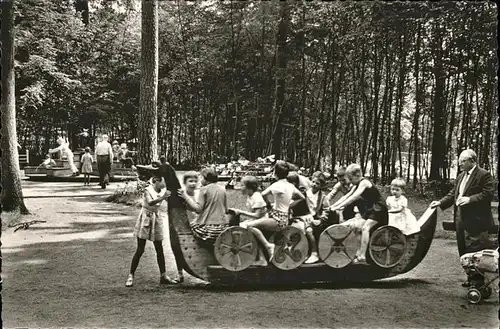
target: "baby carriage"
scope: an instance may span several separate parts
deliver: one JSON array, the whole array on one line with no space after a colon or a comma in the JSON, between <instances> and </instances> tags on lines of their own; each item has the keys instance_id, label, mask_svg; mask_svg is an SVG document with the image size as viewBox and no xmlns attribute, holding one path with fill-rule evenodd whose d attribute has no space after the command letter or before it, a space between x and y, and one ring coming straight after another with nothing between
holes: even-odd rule
<instances>
[{"instance_id":1,"label":"baby carriage","mask_svg":"<svg viewBox=\"0 0 500 329\"><path fill-rule=\"evenodd\" d=\"M466 299L472 304L477 304L491 296L494 287L493 283L496 282L499 277L498 268L498 260L499 254L498 248L495 250L487 249L477 252L464 254L461 258L461 264L469 278L470 285L467 292Z\"/></svg>"}]
</instances>

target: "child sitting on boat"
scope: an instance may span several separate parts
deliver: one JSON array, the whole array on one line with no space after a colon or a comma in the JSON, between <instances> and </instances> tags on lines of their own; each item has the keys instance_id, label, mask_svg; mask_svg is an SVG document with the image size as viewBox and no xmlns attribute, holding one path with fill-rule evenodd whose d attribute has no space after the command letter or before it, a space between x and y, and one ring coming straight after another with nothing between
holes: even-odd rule
<instances>
[{"instance_id":1,"label":"child sitting on boat","mask_svg":"<svg viewBox=\"0 0 500 329\"><path fill-rule=\"evenodd\" d=\"M396 178L391 183L391 196L387 197L386 202L389 215L388 224L397 228L405 235L411 235L419 232L420 228L416 218L408 207L408 201L403 194L403 189L405 188L406 184L405 180L401 178Z\"/></svg>"},{"instance_id":2,"label":"child sitting on boat","mask_svg":"<svg viewBox=\"0 0 500 329\"><path fill-rule=\"evenodd\" d=\"M187 194L185 190L179 190L179 196L185 200L189 210L196 212L198 215L194 221L190 225L195 237L213 246L219 234L229 227L229 219L226 215L227 211L227 201L225 189L217 184L218 176L214 168L206 168L201 171L202 181L202 187L200 190L197 201L195 201Z\"/></svg>"},{"instance_id":3,"label":"child sitting on boat","mask_svg":"<svg viewBox=\"0 0 500 329\"><path fill-rule=\"evenodd\" d=\"M306 199L299 201L291 208L292 216L292 226L296 227L303 231L308 240L311 252L310 257L304 262L308 264L317 262L319 259L317 250L316 239L314 235L313 225L318 227L325 218L328 207L326 200L321 191L321 188L324 183L324 178L316 174L313 177L311 188L307 189L303 186L299 186L299 176L295 173L290 173L287 178L289 182L295 185L301 193L305 194Z\"/></svg>"},{"instance_id":4,"label":"child sitting on boat","mask_svg":"<svg viewBox=\"0 0 500 329\"><path fill-rule=\"evenodd\" d=\"M294 206L292 199L296 199L295 203L305 199L304 195L293 185L286 180L289 173L289 168L287 163L283 161L278 161L275 166L274 170L277 181L262 192L262 195L267 202L269 211L268 216L258 219L248 221L241 223L241 226L247 228L253 232L258 240L264 245L268 253L270 262L274 255L275 245L266 239L261 230L270 231L279 231L284 229L288 226L289 216L289 209ZM267 198L270 194L274 197L274 205L272 206Z\"/></svg>"},{"instance_id":5,"label":"child sitting on boat","mask_svg":"<svg viewBox=\"0 0 500 329\"><path fill-rule=\"evenodd\" d=\"M258 191L259 185L258 179L254 176L245 176L241 179L242 189L242 193L247 196L246 206L250 211L241 210L241 209L230 208L229 212L233 214L236 218L235 222L240 224L240 216L242 215L254 219L258 219L262 218L266 215L267 211L266 207L266 203L260 192ZM259 248L259 252L255 265L260 266L267 266L267 263L262 253L262 249Z\"/></svg>"},{"instance_id":6,"label":"child sitting on boat","mask_svg":"<svg viewBox=\"0 0 500 329\"><path fill-rule=\"evenodd\" d=\"M159 194L165 186L162 177L154 176L152 179L152 184L145 189L143 199L142 208L137 220L134 231L134 235L137 239L137 249L133 257L131 264L130 273L126 282L127 287L133 286L134 280L134 275L145 249L146 240L153 241L157 256L157 260L160 271L160 284L176 283L166 275L165 261L162 243L164 238L163 221L159 214L159 210L161 202L166 200L170 196L170 192L166 190L164 194Z\"/></svg>"},{"instance_id":7,"label":"child sitting on boat","mask_svg":"<svg viewBox=\"0 0 500 329\"><path fill-rule=\"evenodd\" d=\"M350 219L340 225L345 225L356 231L361 230L361 242L355 258L353 261L354 264L366 264L366 253L369 241L371 229L378 225L386 225L388 222L388 214L386 205L380 193L373 183L363 177L361 167L357 164L350 164L346 170L346 176L353 185L352 190L346 195L336 202L330 209L333 211L342 210L347 206L352 205L358 207L360 217Z\"/></svg>"},{"instance_id":8,"label":"child sitting on boat","mask_svg":"<svg viewBox=\"0 0 500 329\"><path fill-rule=\"evenodd\" d=\"M349 193L352 188L350 181L346 177L346 167L342 167L338 169L336 174L338 182L334 186L331 192L327 195L327 199L330 205L335 203L342 197ZM352 207L348 207L343 211L338 211L334 214L338 217L338 222L343 222L345 217L348 219L354 217L354 212L352 211Z\"/></svg>"}]
</instances>

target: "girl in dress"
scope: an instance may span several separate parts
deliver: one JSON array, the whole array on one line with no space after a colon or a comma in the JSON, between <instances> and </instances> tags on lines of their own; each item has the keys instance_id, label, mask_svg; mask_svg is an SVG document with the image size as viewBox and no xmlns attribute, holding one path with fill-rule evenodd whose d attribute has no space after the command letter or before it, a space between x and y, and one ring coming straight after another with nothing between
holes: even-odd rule
<instances>
[{"instance_id":1,"label":"girl in dress","mask_svg":"<svg viewBox=\"0 0 500 329\"><path fill-rule=\"evenodd\" d=\"M242 227L247 228L253 232L257 238L267 250L270 262L274 255L275 245L266 239L261 230L272 231L280 231L287 227L289 223L289 209L305 198L303 194L292 184L287 181L287 177L289 173L289 168L287 163L283 161L278 161L275 166L274 170L277 181L262 192L262 196L266 199L271 194L274 198L274 204L272 207L267 199L268 208L272 208L266 217L241 223ZM293 203L291 199L295 200Z\"/></svg>"},{"instance_id":2,"label":"girl in dress","mask_svg":"<svg viewBox=\"0 0 500 329\"><path fill-rule=\"evenodd\" d=\"M85 151L85 152L81 159L82 164L82 168L81 170L84 175L84 185L90 185L90 175L92 172L92 165L93 159L90 153L90 148L86 146Z\"/></svg>"},{"instance_id":3,"label":"girl in dress","mask_svg":"<svg viewBox=\"0 0 500 329\"><path fill-rule=\"evenodd\" d=\"M386 205L380 193L373 183L363 177L361 167L357 164L350 164L346 170L346 176L353 185L351 191L335 203L331 208L332 211L342 210L347 206L356 206L359 210L359 215L341 224L350 227L357 235L361 235L361 241L360 246L353 261L354 264L366 264L366 253L368 246L370 235L370 230L378 225L386 225L388 222L388 213Z\"/></svg>"},{"instance_id":4,"label":"girl in dress","mask_svg":"<svg viewBox=\"0 0 500 329\"><path fill-rule=\"evenodd\" d=\"M396 227L405 235L411 235L419 232L420 228L416 218L408 207L408 201L403 193L406 183L403 178L396 178L391 183L391 195L386 199L389 215L389 225Z\"/></svg>"},{"instance_id":5,"label":"girl in dress","mask_svg":"<svg viewBox=\"0 0 500 329\"><path fill-rule=\"evenodd\" d=\"M170 195L170 190L160 195L160 193L165 186L162 177L154 176L152 179L152 184L145 189L142 207L135 226L134 235L137 239L137 249L133 257L130 270L130 273L126 282L127 287L133 286L134 280L134 275L139 263L141 257L144 251L146 240L153 241L156 252L158 265L160 270L160 284L178 283L169 278L166 274L165 261L162 243L164 237L163 230L163 222L159 215L159 208L162 201L166 200Z\"/></svg>"}]
</instances>

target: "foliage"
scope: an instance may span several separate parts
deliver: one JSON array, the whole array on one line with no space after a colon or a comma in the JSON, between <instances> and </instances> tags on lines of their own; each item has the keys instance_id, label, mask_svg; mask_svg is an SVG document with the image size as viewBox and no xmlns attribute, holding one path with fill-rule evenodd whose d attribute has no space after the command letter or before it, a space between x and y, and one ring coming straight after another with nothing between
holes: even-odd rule
<instances>
[{"instance_id":1,"label":"foliage","mask_svg":"<svg viewBox=\"0 0 500 329\"><path fill-rule=\"evenodd\" d=\"M493 120L497 103L496 78L496 7L489 2L338 2L334 3L294 2L287 6L289 17L285 46L277 50L278 27L282 13L279 2L200 2L166 1L159 5L159 52L158 135L160 152L174 165L212 162L219 157L235 158L242 154L251 160L267 154L276 135L280 134L282 156L295 163L313 169L357 162L376 179L385 184L397 174L413 180L415 189L425 179L448 179L459 151L469 146L477 151L481 166L492 168L496 165L495 136L497 122ZM18 61L20 118L23 146L29 141L41 149L52 142L58 128L71 135L86 127L92 137L102 130L121 140L137 138L136 124L139 105L140 6L138 1L104 2L91 0L90 24L86 27L69 3L27 0L20 5ZM285 76L284 105L275 107L278 76ZM286 54L286 70L278 70L277 53Z\"/></svg>"}]
</instances>

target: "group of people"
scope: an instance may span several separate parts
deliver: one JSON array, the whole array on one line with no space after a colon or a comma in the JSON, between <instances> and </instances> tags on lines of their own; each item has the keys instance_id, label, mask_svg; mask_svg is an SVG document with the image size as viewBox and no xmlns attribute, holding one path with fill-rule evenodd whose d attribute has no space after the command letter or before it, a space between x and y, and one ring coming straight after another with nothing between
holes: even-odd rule
<instances>
[{"instance_id":1,"label":"group of people","mask_svg":"<svg viewBox=\"0 0 500 329\"><path fill-rule=\"evenodd\" d=\"M387 224L397 226L406 234L416 234L420 229L416 219L408 208L406 199L403 195L404 179L393 180L391 191L393 195L384 201L376 186L362 175L361 167L355 163L337 172L338 182L330 193L324 194L325 178L321 172L314 173L311 180L298 174L294 166L282 161L277 161L274 167L275 182L262 192L259 191L259 180L253 176L246 176L241 179L242 193L247 196L246 209L227 208L226 190L217 183L218 179L216 171L212 168L203 168L200 173L188 171L183 178L184 188L177 190L178 194L185 202L188 213L188 220L194 236L205 244L208 248L212 247L220 233L229 227L238 225L251 231L262 246L255 261L255 265L266 266L274 258L275 245L269 241L264 233L280 231L291 225L303 231L309 242L311 254L305 263L313 263L319 261L316 243L320 233L327 227L336 223L349 226L359 236L361 243L353 263L365 264L370 231L374 226ZM163 178L158 175L153 175L150 186L145 190L142 208L134 230L134 235L137 239L137 249L133 257L130 271L126 284L127 288L133 285L135 272L147 240L153 241L161 274L160 283L164 284L182 282L182 269L178 269L178 279L172 280L166 274L161 242L163 238L163 225L159 212L159 204L170 196ZM202 187L198 190L198 180L200 176ZM267 261L262 249L267 253Z\"/></svg>"},{"instance_id":2,"label":"group of people","mask_svg":"<svg viewBox=\"0 0 500 329\"><path fill-rule=\"evenodd\" d=\"M325 177L321 172L314 173L311 180L298 174L294 166L283 161L277 161L274 167L275 182L260 193L258 179L253 176L246 176L241 179L242 193L247 196L246 209L227 208L226 190L217 183L218 177L214 168L206 168L199 172L187 172L183 178L184 187L176 192L185 201L190 226L195 237L210 247L227 227L238 225L251 231L262 246L254 264L265 266L274 258L275 245L269 241L264 233L280 231L291 225L303 231L309 242L311 253L305 263L313 263L319 261L316 242L321 232L331 224L347 225L359 238L360 245L353 261L354 264L366 264L366 254L372 229L378 226L387 225L397 227L405 236L420 232L420 225L408 206L408 201L404 195L405 181L400 177L391 182L391 195L384 200L376 186L364 176L360 165L352 164L345 168L340 168L336 174L338 181L329 194L324 193ZM470 149L460 154L459 163L463 172L457 179L458 184L449 194L439 201L433 201L430 206L444 209L454 204L457 234L464 237L459 242L459 253L481 250L486 245L488 230L494 224L490 207L494 186L493 179L489 172L476 166L476 154ZM183 281L182 270L178 265L179 279L173 280L166 275L162 245L163 235L163 225L159 215L159 204L171 195L165 188L165 180L156 174L151 180L151 184L144 193L143 205L133 233L138 243L132 262L126 286L132 286L135 272L147 239L154 242L161 274L160 284L176 283ZM200 176L202 187L198 190L198 180ZM267 252L267 262L262 250Z\"/></svg>"}]
</instances>

